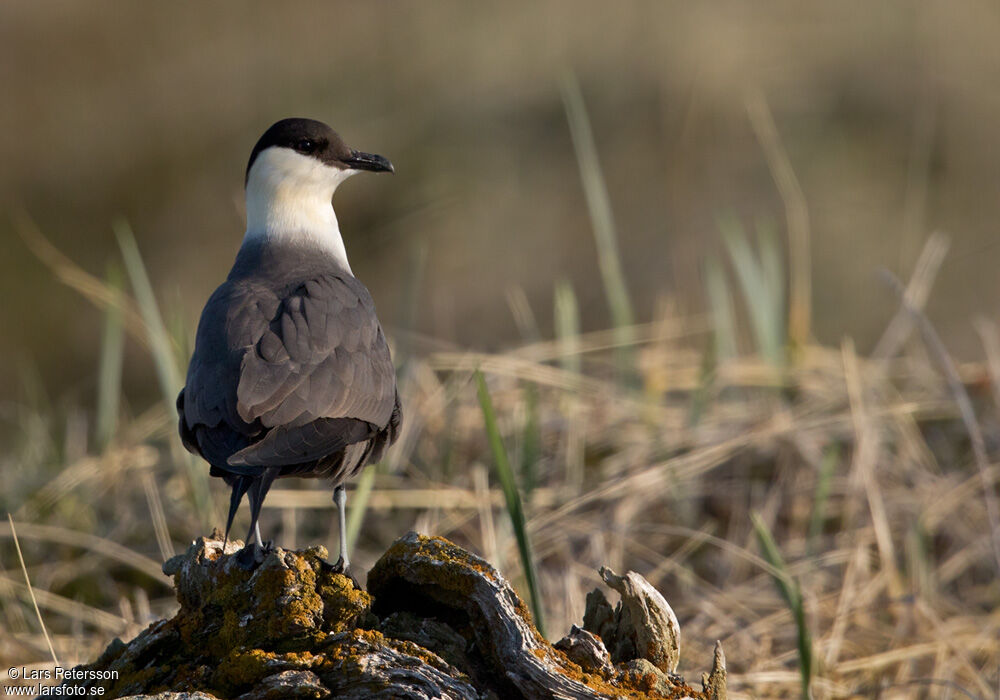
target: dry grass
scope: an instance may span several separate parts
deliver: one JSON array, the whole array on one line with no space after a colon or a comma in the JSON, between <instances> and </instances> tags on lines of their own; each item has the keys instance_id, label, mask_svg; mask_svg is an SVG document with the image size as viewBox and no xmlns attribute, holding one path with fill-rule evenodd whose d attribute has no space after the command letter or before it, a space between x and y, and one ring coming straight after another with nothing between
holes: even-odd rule
<instances>
[{"instance_id":1,"label":"dry grass","mask_svg":"<svg viewBox=\"0 0 1000 700\"><path fill-rule=\"evenodd\" d=\"M622 388L614 381L614 333L579 336L581 375L555 365L566 345L534 342L495 356L433 351L409 362L402 381L407 418L403 437L376 476L355 558L363 569L407 527L446 536L487 555L516 582L522 582L520 559L500 491L482 477L491 461L471 371L484 369L507 448L520 477L549 629L555 637L582 616L584 596L598 583L597 566L638 570L663 592L681 619L684 638L682 669L695 679L719 638L729 660L732 697L797 697L800 691L794 615L783 600L754 537L750 514L759 512L799 587L812 640L814 697L994 697L1000 660L1000 588L982 485L1000 483L1000 464L989 462L979 474L952 389L915 343L897 360L860 358L849 341L839 349L805 345L790 366L778 371L747 355L705 371L706 320L667 316L633 330L641 390ZM171 462L172 424L160 407L124 422L105 452L62 459L64 427L22 405L23 421L45 427L25 435L19 453L4 456L4 473L18 474L11 500L27 570L57 655L65 663L91 659L115 635L130 635L174 605L153 560L161 557L152 525L159 521L175 551L200 532L184 468ZM0 524L3 552L0 588L3 622L0 663L45 667L51 657L16 564L8 526ZM333 511L328 494L294 483L271 494L264 526L277 541L289 544L330 540ZM988 369L972 364L958 368L995 458L996 413ZM530 462L522 461L533 415L537 415L538 452ZM225 495L217 486L212 490L218 512Z\"/></svg>"},{"instance_id":2,"label":"dry grass","mask_svg":"<svg viewBox=\"0 0 1000 700\"><path fill-rule=\"evenodd\" d=\"M680 618L685 640L681 670L696 679L717 638L724 642L732 697L994 697L1000 689L1000 533L998 507L1000 428L1000 345L994 325L978 321L986 363L957 366L922 311L949 246L944 235L930 237L906 289L887 274L901 305L870 357L860 356L850 338L831 348L812 340L809 222L802 195L763 97L751 93L747 108L787 210L786 255L773 229L758 225L755 248L736 219L722 221L735 286L717 259L707 259L706 280L713 317L683 315L669 302L651 323L634 325L616 247L614 223L590 138L577 138L581 173L592 207L592 226L616 327L601 333L579 334L579 305L570 284L556 284L556 339L543 341L525 293L508 295L517 324L528 341L497 355L454 350L405 329L398 334L405 426L386 462L359 478L349 525L356 567L366 570L391 541L408 529L446 536L483 554L515 581L543 614L554 638L579 620L600 566L639 571L664 593ZM58 278L107 313L97 410L55 407L36 392L28 403L6 405L7 418L20 426L20 443L0 464L11 477L4 499L14 518L0 530L0 604L7 633L0 641L0 663L40 667L91 660L114 635L128 637L174 607L169 584L157 567L224 513L224 488L206 492L205 471L179 450L173 405L188 333L166 328L131 232L119 224L119 241L135 297L77 267L22 216L20 235ZM262 519L266 532L284 546L335 541L335 519L328 493L295 483L272 490ZM141 341L154 360L163 400L144 414L119 418L121 347L126 332ZM570 88L566 111L577 132L587 132L585 109ZM737 307L744 311L753 341L741 340Z\"/></svg>"},{"instance_id":3,"label":"dry grass","mask_svg":"<svg viewBox=\"0 0 1000 700\"><path fill-rule=\"evenodd\" d=\"M981 286L995 268L996 117L997 12L990 3L951 5L784 4L771 8L672 3L598 4L546 3L540 15L516 4L442 3L387 12L378 5L310 4L311 23L277 5L262 5L237 24L223 4L180 15L165 5L11 4L4 89L8 102L0 192L41 218L57 249L25 215L13 216L26 247L9 246L4 329L21 328L46 379L84 376L102 358L96 406L79 397L93 387L66 386L50 398L23 362L3 362L6 372L22 371L20 400L0 399L0 425L16 439L0 451L0 508L14 518L0 523L0 666L44 667L93 659L115 634L128 638L175 605L159 563L221 519L228 497L179 447L170 406L192 333L171 323L190 314L231 254L236 209L225 206L249 142L279 106L260 95L279 94L402 162L392 202L345 190L357 243L376 233L366 276L395 337L406 416L402 437L383 464L360 478L349 502L360 571L409 527L448 537L490 558L529 597L472 376L484 372L510 464L518 477L548 631L556 637L580 618L600 565L639 571L666 595L683 625L682 671L695 680L722 639L734 698L801 696L798 616L811 637L811 691L815 698L1000 698L1000 566L996 528L1000 457L1000 336L994 323L968 320L967 308L995 309ZM335 514L327 489L294 481L271 492L262 522L266 534L285 546L335 542ZM916 269L872 353L863 340L817 345L848 327L872 335L866 324L896 300L891 289L873 291L869 261L896 261ZM159 313L131 235L118 225L119 252L103 228L118 211L130 212L154 275L187 300ZM439 339L499 338L496 304L506 290L524 343L495 354L466 352ZM158 359L140 381L167 400L131 407L122 392L122 341ZM746 217L782 207L785 233L729 228L727 259L711 234L711 219L731 207ZM983 363L954 366L919 310L933 302L949 346L969 353L973 327L985 348ZM935 234L916 258L927 221L963 232L948 269L948 239ZM81 299L105 311L104 353L96 353L94 317L79 315ZM555 282L554 338L539 339L549 313L535 307ZM119 284L94 274L112 253L123 258ZM579 72L582 89L567 78L560 107L555 76L569 65ZM611 307L616 328L580 335ZM775 581L795 584L801 615ZM52 278L73 289L78 299L50 293ZM667 288L672 297L653 314L651 297ZM156 115L156 139L138 115ZM761 531L773 536L775 552L760 547Z\"/></svg>"}]
</instances>

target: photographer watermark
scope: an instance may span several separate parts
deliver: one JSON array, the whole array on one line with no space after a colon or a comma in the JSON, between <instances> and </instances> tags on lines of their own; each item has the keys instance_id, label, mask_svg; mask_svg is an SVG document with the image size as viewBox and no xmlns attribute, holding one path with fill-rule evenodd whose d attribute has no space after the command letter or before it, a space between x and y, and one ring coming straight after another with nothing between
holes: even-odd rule
<instances>
[{"instance_id":1,"label":"photographer watermark","mask_svg":"<svg viewBox=\"0 0 1000 700\"><path fill-rule=\"evenodd\" d=\"M6 669L8 680L20 683L16 685L4 685L3 690L4 697L34 697L44 692L46 696L101 696L105 694L106 688L102 685L98 684L87 687L76 685L48 685L52 680L61 683L69 681L112 681L118 679L120 673L116 670L98 670L60 667L48 668L37 668L21 666L13 666Z\"/></svg>"}]
</instances>

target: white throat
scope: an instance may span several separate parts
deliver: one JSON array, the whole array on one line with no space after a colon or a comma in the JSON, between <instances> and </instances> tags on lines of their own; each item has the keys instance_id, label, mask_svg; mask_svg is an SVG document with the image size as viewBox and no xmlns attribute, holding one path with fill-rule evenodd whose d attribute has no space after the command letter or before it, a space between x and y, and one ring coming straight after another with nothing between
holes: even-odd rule
<instances>
[{"instance_id":1,"label":"white throat","mask_svg":"<svg viewBox=\"0 0 1000 700\"><path fill-rule=\"evenodd\" d=\"M271 147L258 154L249 173L246 189L247 228L243 244L263 240L296 244L310 244L330 253L347 271L351 271L337 219L332 204L332 197L338 185L356 172L327 166L314 158L300 154L289 148Z\"/></svg>"}]
</instances>

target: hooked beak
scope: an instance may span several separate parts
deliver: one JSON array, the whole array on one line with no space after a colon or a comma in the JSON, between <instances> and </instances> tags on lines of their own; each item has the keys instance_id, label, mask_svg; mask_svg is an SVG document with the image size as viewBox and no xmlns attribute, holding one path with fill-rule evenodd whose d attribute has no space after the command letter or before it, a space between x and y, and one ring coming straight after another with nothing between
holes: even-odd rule
<instances>
[{"instance_id":1,"label":"hooked beak","mask_svg":"<svg viewBox=\"0 0 1000 700\"><path fill-rule=\"evenodd\" d=\"M391 162L383 156L351 150L350 156L342 161L348 168L356 170L365 170L375 172L394 172L394 168Z\"/></svg>"}]
</instances>

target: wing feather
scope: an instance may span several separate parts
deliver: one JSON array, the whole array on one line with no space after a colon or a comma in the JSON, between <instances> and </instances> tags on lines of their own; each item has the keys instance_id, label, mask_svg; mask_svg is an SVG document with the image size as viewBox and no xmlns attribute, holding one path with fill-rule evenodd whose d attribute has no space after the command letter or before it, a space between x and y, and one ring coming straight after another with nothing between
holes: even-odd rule
<instances>
[{"instance_id":1,"label":"wing feather","mask_svg":"<svg viewBox=\"0 0 1000 700\"><path fill-rule=\"evenodd\" d=\"M276 292L272 285L244 280L228 281L212 297L204 310L183 398L182 432L186 443L199 442L201 452L211 463L240 472L255 466L288 466L321 459L387 428L396 406L394 367L369 293L361 283L348 274L321 274ZM220 464L218 457L227 451L227 460Z\"/></svg>"}]
</instances>

